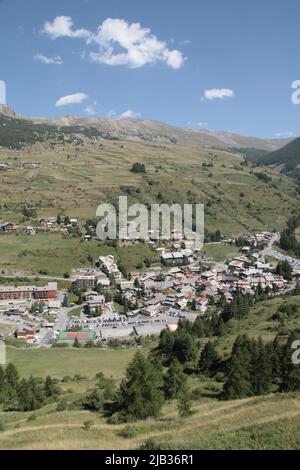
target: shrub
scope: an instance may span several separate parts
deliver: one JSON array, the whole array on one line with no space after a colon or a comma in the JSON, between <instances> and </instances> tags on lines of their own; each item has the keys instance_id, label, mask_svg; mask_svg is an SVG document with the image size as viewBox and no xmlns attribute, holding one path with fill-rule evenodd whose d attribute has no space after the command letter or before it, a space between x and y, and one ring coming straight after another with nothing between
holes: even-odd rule
<instances>
[{"instance_id":1,"label":"shrub","mask_svg":"<svg viewBox=\"0 0 300 470\"><path fill-rule=\"evenodd\" d=\"M131 439L135 437L136 436L138 431L137 430L135 427L131 426L126 426L125 428L121 429L118 433L119 436L125 438Z\"/></svg>"}]
</instances>

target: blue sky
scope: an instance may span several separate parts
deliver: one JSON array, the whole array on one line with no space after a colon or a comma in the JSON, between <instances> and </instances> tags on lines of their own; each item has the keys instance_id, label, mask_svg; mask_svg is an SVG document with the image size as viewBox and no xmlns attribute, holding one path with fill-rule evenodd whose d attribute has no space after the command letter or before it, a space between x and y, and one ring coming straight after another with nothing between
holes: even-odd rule
<instances>
[{"instance_id":1,"label":"blue sky","mask_svg":"<svg viewBox=\"0 0 300 470\"><path fill-rule=\"evenodd\" d=\"M0 78L7 83L7 103L20 113L27 115L61 116L66 114L140 117L144 119L155 119L175 125L236 132L246 135L269 137L299 134L300 105L292 104L292 82L300 79L300 58L299 54L300 34L300 0L255 0L248 2L237 0L100 0L0 0Z\"/></svg>"}]
</instances>

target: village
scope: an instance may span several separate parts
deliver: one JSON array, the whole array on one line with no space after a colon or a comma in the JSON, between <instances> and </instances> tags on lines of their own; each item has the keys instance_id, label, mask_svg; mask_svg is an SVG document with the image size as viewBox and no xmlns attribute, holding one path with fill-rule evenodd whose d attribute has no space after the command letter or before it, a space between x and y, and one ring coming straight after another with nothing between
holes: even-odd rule
<instances>
[{"instance_id":1,"label":"village","mask_svg":"<svg viewBox=\"0 0 300 470\"><path fill-rule=\"evenodd\" d=\"M240 253L225 262L219 262L197 250L191 241L180 240L174 235L172 243L167 247L158 246L156 250L160 259L160 266L152 267L144 271L122 272L113 255L101 256L95 261L94 267L77 268L71 273L69 290L59 288L57 282L50 281L44 286L26 286L0 285L0 323L10 326L10 335L23 342L28 347L73 346L75 341L79 344L104 346L111 340L127 341L139 338L156 337L166 328L175 331L180 320L187 319L193 322L198 316L209 317L219 315L224 302L230 304L237 292L245 296L255 297L258 289L269 296L285 293L294 288L300 277L300 267L296 260L293 266L292 279L288 281L282 275L276 274L275 267L268 262L266 254L278 239L278 234L269 232L245 235L245 246L240 246ZM79 297L79 303L75 304L68 300L71 292L76 292ZM77 224L75 220L66 220L68 224ZM221 243L234 243L234 240L225 240Z\"/></svg>"}]
</instances>

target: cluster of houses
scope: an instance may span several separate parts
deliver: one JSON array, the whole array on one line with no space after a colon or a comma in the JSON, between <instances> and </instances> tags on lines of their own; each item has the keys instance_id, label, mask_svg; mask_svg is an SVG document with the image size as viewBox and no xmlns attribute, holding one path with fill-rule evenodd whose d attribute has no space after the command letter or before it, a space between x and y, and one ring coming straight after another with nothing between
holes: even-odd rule
<instances>
[{"instance_id":1,"label":"cluster of houses","mask_svg":"<svg viewBox=\"0 0 300 470\"><path fill-rule=\"evenodd\" d=\"M78 226L78 222L77 218L70 218L68 223L63 222L60 224L57 223L57 219L55 217L51 217L47 219L42 218L38 222L39 225L36 227L29 225L25 228L25 233L28 235L34 235L38 232L59 232L64 235L68 235L69 228Z\"/></svg>"},{"instance_id":2,"label":"cluster of houses","mask_svg":"<svg viewBox=\"0 0 300 470\"><path fill-rule=\"evenodd\" d=\"M188 318L188 315L215 315L218 310L217 305L220 300L232 301L237 291L245 295L255 295L259 287L267 292L278 292L287 290L288 282L281 276L277 275L273 267L265 261L261 247L272 241L272 234L265 233L248 236L246 245L240 249L240 254L222 264L202 255L190 242L176 241L171 248L156 248L161 260L161 264L144 271L134 271L127 274L121 272L113 255L99 257L94 268L86 268L74 270L71 279L76 288L84 291L85 306L83 310L89 317L110 317L116 312L114 303L105 299L111 299L111 295L106 295L106 289L115 295L114 300L127 306L126 313L128 317L138 317L131 320L136 321L141 317L148 317L150 322L169 322L169 318ZM10 315L22 315L20 301L26 301L32 304L40 302L61 304L58 300L57 283L49 282L47 286L0 286L0 301L9 303ZM33 328L28 330L19 333L33 336ZM123 333L114 326L113 332L116 336ZM46 222L58 225L54 218ZM297 276L300 277L300 269Z\"/></svg>"},{"instance_id":3,"label":"cluster of houses","mask_svg":"<svg viewBox=\"0 0 300 470\"><path fill-rule=\"evenodd\" d=\"M162 268L158 270L150 270L142 272L132 272L128 274L128 278L124 278L117 265L113 256L100 257L97 264L100 270L99 274L93 273L77 274L74 279L77 288L95 289L97 285L106 288L114 286L134 308L129 314L141 314L151 317L156 317L162 314L171 314L192 310L204 315L208 310L210 305L212 306L222 299L232 301L237 290L243 294L255 295L258 288L281 291L287 288L287 282L283 277L276 274L273 267L262 258L260 253L247 246L247 250L242 249L242 254L225 263L209 263L194 250L180 245L172 250L162 250L161 255ZM94 291L94 297L87 300L88 310L94 312L96 308L102 311L105 306L105 299ZM269 242L269 236L264 233L258 244ZM104 273L107 278L102 278Z\"/></svg>"}]
</instances>

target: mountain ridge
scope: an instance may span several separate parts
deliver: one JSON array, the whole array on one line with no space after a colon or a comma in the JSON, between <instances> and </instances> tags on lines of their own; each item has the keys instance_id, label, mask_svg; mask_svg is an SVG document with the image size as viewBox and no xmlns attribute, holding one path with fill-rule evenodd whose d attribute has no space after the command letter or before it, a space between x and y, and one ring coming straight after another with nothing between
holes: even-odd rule
<instances>
[{"instance_id":1,"label":"mountain ridge","mask_svg":"<svg viewBox=\"0 0 300 470\"><path fill-rule=\"evenodd\" d=\"M158 142L168 144L193 145L210 148L229 149L249 149L253 148L271 152L279 149L291 141L291 139L265 139L249 136L244 136L234 133L222 131L215 131L176 127L159 121L146 119L142 120L124 118L120 119L115 119L97 116L83 117L72 115L68 115L61 117L34 117L22 116L7 106L0 105L0 114L8 118L23 120L37 125L42 124L49 126L69 128L73 127L95 129L103 136L114 139L125 140Z\"/></svg>"}]
</instances>

